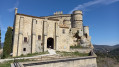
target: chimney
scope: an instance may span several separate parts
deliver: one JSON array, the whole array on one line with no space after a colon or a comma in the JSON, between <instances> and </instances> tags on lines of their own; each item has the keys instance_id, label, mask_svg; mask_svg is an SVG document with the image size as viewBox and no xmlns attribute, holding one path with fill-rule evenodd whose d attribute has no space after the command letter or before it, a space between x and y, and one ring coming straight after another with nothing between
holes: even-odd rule
<instances>
[{"instance_id":1,"label":"chimney","mask_svg":"<svg viewBox=\"0 0 119 67\"><path fill-rule=\"evenodd\" d=\"M17 13L18 8L15 8L15 16Z\"/></svg>"}]
</instances>

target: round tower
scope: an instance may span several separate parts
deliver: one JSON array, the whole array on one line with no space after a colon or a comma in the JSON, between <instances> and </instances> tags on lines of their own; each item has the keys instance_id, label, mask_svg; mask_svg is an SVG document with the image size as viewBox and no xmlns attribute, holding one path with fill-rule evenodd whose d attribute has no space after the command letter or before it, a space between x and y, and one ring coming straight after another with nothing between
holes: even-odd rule
<instances>
[{"instance_id":1,"label":"round tower","mask_svg":"<svg viewBox=\"0 0 119 67\"><path fill-rule=\"evenodd\" d=\"M84 35L89 36L89 27L87 26L85 26L83 27L84 31L83 30Z\"/></svg>"},{"instance_id":2,"label":"round tower","mask_svg":"<svg viewBox=\"0 0 119 67\"><path fill-rule=\"evenodd\" d=\"M72 19L72 28L75 28L82 29L82 22L83 24L82 19L82 11L78 10L74 11L73 10Z\"/></svg>"},{"instance_id":3,"label":"round tower","mask_svg":"<svg viewBox=\"0 0 119 67\"><path fill-rule=\"evenodd\" d=\"M76 28L79 33L78 35L81 37L82 35L83 37L83 28L82 15L82 11L78 10L74 11L73 10L72 19L72 28Z\"/></svg>"}]
</instances>

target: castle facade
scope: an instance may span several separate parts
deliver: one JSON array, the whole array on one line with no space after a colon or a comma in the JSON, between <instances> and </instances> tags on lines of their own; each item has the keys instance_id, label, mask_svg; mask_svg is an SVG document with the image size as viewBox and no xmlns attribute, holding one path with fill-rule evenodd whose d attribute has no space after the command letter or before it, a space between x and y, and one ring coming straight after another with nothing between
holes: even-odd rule
<instances>
[{"instance_id":1,"label":"castle facade","mask_svg":"<svg viewBox=\"0 0 119 67\"><path fill-rule=\"evenodd\" d=\"M79 46L77 45L84 47L92 47L91 41L91 37L89 35L89 27L87 26L83 26L82 11L78 10L75 11L71 14L64 14L61 12L57 12L53 14L55 15L49 16L39 17L28 15L17 13L17 7L15 10L15 17L13 31L14 31L13 38L13 57L22 55L23 54L25 55L29 53L34 53L46 51L50 48L58 51L70 51L70 46Z\"/></svg>"}]
</instances>

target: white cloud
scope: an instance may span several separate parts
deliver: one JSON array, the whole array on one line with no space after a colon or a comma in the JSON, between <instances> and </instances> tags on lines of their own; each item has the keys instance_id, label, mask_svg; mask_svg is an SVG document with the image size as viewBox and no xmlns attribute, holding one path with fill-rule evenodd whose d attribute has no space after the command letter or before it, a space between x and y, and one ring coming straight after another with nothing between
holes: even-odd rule
<instances>
[{"instance_id":1,"label":"white cloud","mask_svg":"<svg viewBox=\"0 0 119 67\"><path fill-rule=\"evenodd\" d=\"M77 6L75 8L68 13L71 13L75 10L85 10L83 11L87 10L88 7L96 5L108 5L119 1L119 0L94 0L87 2Z\"/></svg>"},{"instance_id":2,"label":"white cloud","mask_svg":"<svg viewBox=\"0 0 119 67\"><path fill-rule=\"evenodd\" d=\"M19 4L19 0L17 0L13 7L8 9L9 12L13 12L15 8L18 8Z\"/></svg>"}]
</instances>

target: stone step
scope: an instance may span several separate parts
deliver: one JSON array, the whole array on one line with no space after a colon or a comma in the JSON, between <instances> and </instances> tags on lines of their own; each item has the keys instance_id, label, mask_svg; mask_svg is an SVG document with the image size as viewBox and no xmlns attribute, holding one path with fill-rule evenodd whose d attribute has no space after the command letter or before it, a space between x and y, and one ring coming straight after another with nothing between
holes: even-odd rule
<instances>
[{"instance_id":1,"label":"stone step","mask_svg":"<svg viewBox=\"0 0 119 67\"><path fill-rule=\"evenodd\" d=\"M49 54L52 55L56 54L56 51L52 49L48 49Z\"/></svg>"}]
</instances>

